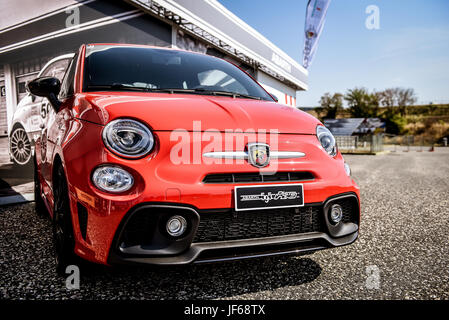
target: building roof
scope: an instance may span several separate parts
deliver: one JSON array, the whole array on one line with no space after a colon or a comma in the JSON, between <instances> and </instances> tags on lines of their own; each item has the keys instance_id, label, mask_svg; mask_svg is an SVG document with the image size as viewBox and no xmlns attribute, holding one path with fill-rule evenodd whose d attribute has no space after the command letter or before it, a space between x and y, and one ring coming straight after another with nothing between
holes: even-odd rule
<instances>
[{"instance_id":1,"label":"building roof","mask_svg":"<svg viewBox=\"0 0 449 320\"><path fill-rule=\"evenodd\" d=\"M343 118L341 119L325 119L324 124L334 135L339 136L349 136L355 134L367 134L372 133L378 128L384 128L386 124L378 118Z\"/></svg>"},{"instance_id":2,"label":"building roof","mask_svg":"<svg viewBox=\"0 0 449 320\"><path fill-rule=\"evenodd\" d=\"M344 119L326 119L324 120L324 124L332 133L333 134L337 136L349 136L353 134L365 119L366 118L346 118Z\"/></svg>"}]
</instances>

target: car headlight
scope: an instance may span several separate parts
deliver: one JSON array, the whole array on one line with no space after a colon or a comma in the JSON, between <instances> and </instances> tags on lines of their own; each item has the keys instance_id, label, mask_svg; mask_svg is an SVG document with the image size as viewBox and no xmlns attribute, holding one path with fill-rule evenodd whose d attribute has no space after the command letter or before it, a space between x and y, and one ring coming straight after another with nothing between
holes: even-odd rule
<instances>
[{"instance_id":1,"label":"car headlight","mask_svg":"<svg viewBox=\"0 0 449 320\"><path fill-rule=\"evenodd\" d=\"M133 176L128 172L120 167L114 166L100 166L93 171L92 177L92 181L96 187L103 191L115 193L120 193L129 190L133 186L134 182Z\"/></svg>"},{"instance_id":2,"label":"car headlight","mask_svg":"<svg viewBox=\"0 0 449 320\"><path fill-rule=\"evenodd\" d=\"M105 144L110 150L124 157L133 158L139 158L149 153L152 149L154 145L154 137L150 130L143 124L137 121L130 119L118 119L113 121L112 121L105 126L102 136Z\"/></svg>"},{"instance_id":3,"label":"car headlight","mask_svg":"<svg viewBox=\"0 0 449 320\"><path fill-rule=\"evenodd\" d=\"M316 133L317 137L321 144L323 148L330 156L334 157L337 153L336 141L330 130L323 126L319 125L316 129Z\"/></svg>"}]
</instances>

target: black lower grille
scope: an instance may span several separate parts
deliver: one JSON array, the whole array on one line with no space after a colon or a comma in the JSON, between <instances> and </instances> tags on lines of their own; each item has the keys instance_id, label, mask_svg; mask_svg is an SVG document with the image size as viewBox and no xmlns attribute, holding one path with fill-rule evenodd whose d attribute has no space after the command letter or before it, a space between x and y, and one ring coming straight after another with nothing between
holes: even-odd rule
<instances>
[{"instance_id":1,"label":"black lower grille","mask_svg":"<svg viewBox=\"0 0 449 320\"><path fill-rule=\"evenodd\" d=\"M206 242L245 239L278 236L311 232L322 232L324 227L322 210L322 206L307 206L309 207L275 209L241 212L235 213L231 211L221 212L204 212L200 214L200 221L196 235L193 242Z\"/></svg>"},{"instance_id":2,"label":"black lower grille","mask_svg":"<svg viewBox=\"0 0 449 320\"><path fill-rule=\"evenodd\" d=\"M158 215L145 211L140 211L135 214L132 217L128 222L124 231L122 235L121 241L127 245L141 245L150 243L154 233L157 228L158 222Z\"/></svg>"},{"instance_id":3,"label":"black lower grille","mask_svg":"<svg viewBox=\"0 0 449 320\"><path fill-rule=\"evenodd\" d=\"M204 177L203 182L208 184L231 183L244 183L267 182L275 182L298 181L307 181L314 180L315 176L311 172L303 171L296 172L277 172L267 173L269 172L262 173L258 172L242 173L229 173L209 174Z\"/></svg>"}]
</instances>

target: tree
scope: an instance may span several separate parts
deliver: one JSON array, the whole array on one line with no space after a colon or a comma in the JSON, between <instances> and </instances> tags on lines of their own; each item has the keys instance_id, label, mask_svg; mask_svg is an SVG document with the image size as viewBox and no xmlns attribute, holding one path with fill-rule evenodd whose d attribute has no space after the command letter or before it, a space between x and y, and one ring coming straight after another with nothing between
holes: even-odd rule
<instances>
[{"instance_id":1,"label":"tree","mask_svg":"<svg viewBox=\"0 0 449 320\"><path fill-rule=\"evenodd\" d=\"M398 88L388 88L384 90L379 92L378 91L379 100L381 104L389 109L391 109L396 106L397 106L398 94Z\"/></svg>"},{"instance_id":2,"label":"tree","mask_svg":"<svg viewBox=\"0 0 449 320\"><path fill-rule=\"evenodd\" d=\"M402 134L404 130L404 128L406 124L406 119L398 114L394 113L386 112L383 117L385 122L386 127L385 128L387 133L396 134Z\"/></svg>"},{"instance_id":3,"label":"tree","mask_svg":"<svg viewBox=\"0 0 449 320\"><path fill-rule=\"evenodd\" d=\"M379 98L378 94L374 93L369 93L366 88L355 88L347 91L347 92L344 98L348 103L350 112L352 117L358 118L362 118L377 117L379 108Z\"/></svg>"},{"instance_id":4,"label":"tree","mask_svg":"<svg viewBox=\"0 0 449 320\"><path fill-rule=\"evenodd\" d=\"M332 96L330 93L326 93L321 97L320 102L320 106L321 104L320 111L326 112L324 118L331 119L335 119L339 111L343 110L343 95L340 93L334 93Z\"/></svg>"},{"instance_id":5,"label":"tree","mask_svg":"<svg viewBox=\"0 0 449 320\"><path fill-rule=\"evenodd\" d=\"M387 111L391 114L395 113L393 109L397 106L402 116L404 116L406 112L406 107L415 103L417 100L413 89L411 88L406 89L397 87L398 88L389 88L382 91L378 93L380 102L383 106L387 107Z\"/></svg>"},{"instance_id":6,"label":"tree","mask_svg":"<svg viewBox=\"0 0 449 320\"><path fill-rule=\"evenodd\" d=\"M397 97L397 101L400 111L401 115L404 116L406 115L406 110L408 105L412 105L416 103L417 99L414 92L414 89L410 88L407 89L403 88L398 88Z\"/></svg>"}]
</instances>

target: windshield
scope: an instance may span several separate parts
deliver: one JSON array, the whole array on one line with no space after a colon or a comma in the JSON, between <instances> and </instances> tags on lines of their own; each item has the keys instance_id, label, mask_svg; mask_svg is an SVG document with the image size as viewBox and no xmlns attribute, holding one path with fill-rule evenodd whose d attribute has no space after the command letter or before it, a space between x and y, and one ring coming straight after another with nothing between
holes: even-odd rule
<instances>
[{"instance_id":1,"label":"windshield","mask_svg":"<svg viewBox=\"0 0 449 320\"><path fill-rule=\"evenodd\" d=\"M107 90L114 91L158 91L176 93L209 94L259 99L274 101L254 80L241 70L229 62L211 56L181 51L141 47L97 45L93 46L87 46L85 64L83 91L103 91Z\"/></svg>"}]
</instances>

